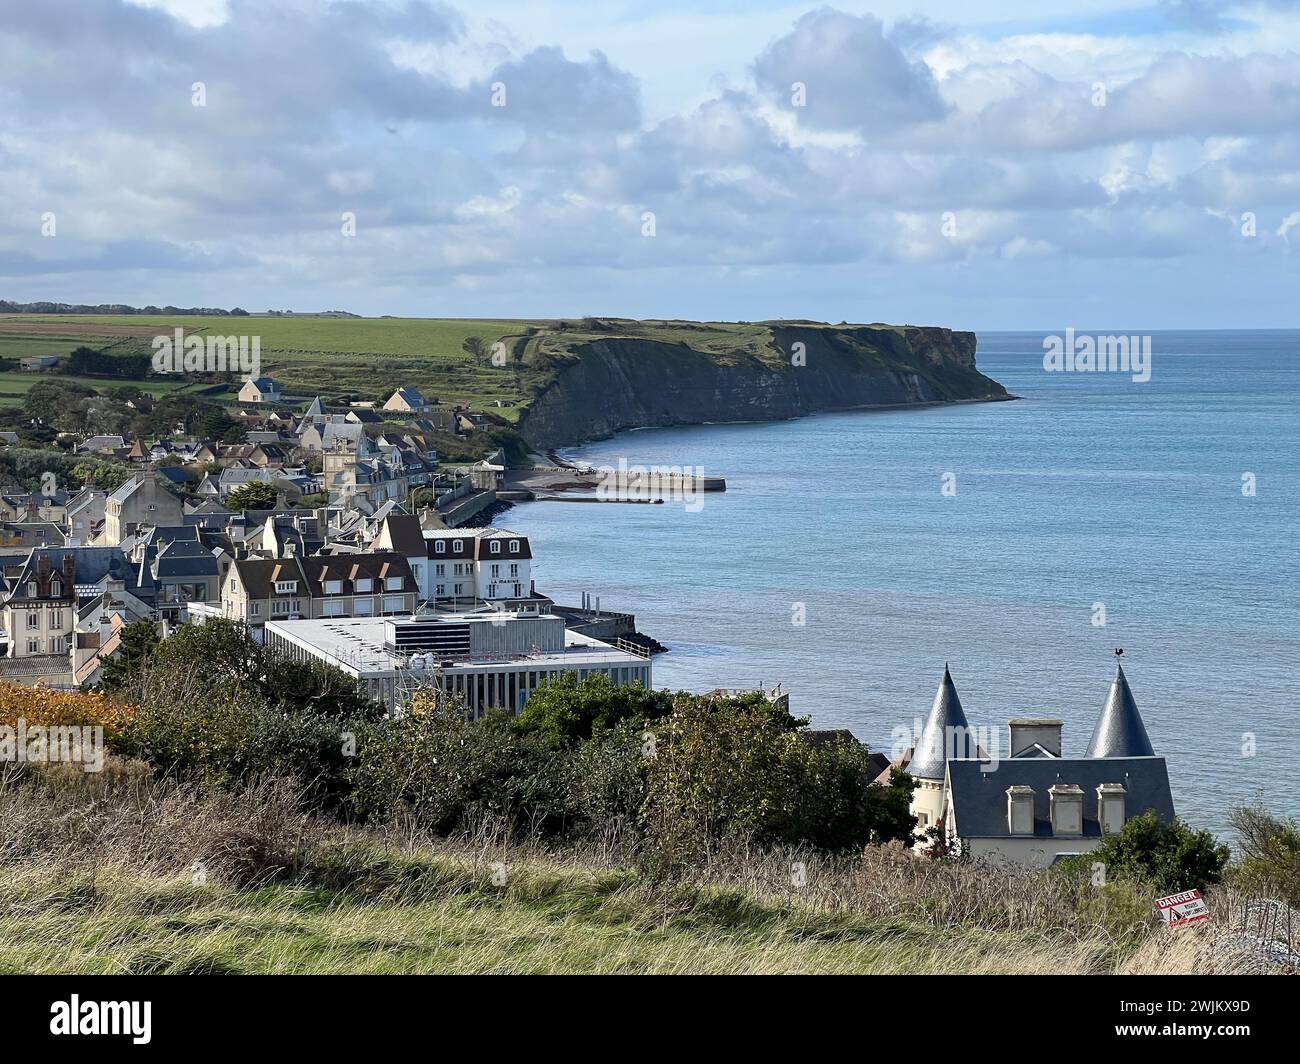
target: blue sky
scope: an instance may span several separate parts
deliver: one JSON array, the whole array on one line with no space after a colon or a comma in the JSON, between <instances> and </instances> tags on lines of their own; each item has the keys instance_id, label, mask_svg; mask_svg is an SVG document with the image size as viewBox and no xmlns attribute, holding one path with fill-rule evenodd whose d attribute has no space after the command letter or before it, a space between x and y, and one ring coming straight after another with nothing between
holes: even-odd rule
<instances>
[{"instance_id":1,"label":"blue sky","mask_svg":"<svg viewBox=\"0 0 1300 1064\"><path fill-rule=\"evenodd\" d=\"M566 316L592 314L737 320L782 317L945 324L963 328L1295 327L1300 262L1300 0L1059 3L1053 0L846 4L478 2L471 6L371 0L45 0L0 7L0 298L280 308L439 316Z\"/></svg>"}]
</instances>

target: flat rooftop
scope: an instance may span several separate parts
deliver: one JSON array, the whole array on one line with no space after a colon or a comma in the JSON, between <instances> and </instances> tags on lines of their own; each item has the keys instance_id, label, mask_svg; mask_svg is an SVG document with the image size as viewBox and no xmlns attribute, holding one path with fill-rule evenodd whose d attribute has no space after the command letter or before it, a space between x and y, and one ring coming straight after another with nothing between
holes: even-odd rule
<instances>
[{"instance_id":1,"label":"flat rooftop","mask_svg":"<svg viewBox=\"0 0 1300 1064\"><path fill-rule=\"evenodd\" d=\"M267 634L273 633L302 648L328 658L341 668L358 676L395 674L399 671L426 671L421 669L411 669L405 656L390 652L384 647L385 622L404 618L341 618L267 621L264 627ZM456 671L494 670L505 664L531 668L563 669L604 668L649 665L649 659L614 648L602 641L565 629L565 650L548 653L476 655L472 658L454 657ZM483 613L465 618L483 621Z\"/></svg>"}]
</instances>

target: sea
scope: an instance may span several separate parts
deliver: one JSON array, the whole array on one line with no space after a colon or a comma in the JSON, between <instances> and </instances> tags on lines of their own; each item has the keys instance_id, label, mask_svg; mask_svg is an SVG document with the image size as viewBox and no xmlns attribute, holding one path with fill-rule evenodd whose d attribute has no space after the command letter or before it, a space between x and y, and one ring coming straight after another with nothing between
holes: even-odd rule
<instances>
[{"instance_id":1,"label":"sea","mask_svg":"<svg viewBox=\"0 0 1300 1064\"><path fill-rule=\"evenodd\" d=\"M1300 331L1126 331L1151 337L1150 374L1045 370L1043 333L980 333L977 366L1020 398L1016 401L829 413L788 421L638 430L560 453L593 466L679 466L726 479L727 491L656 505L537 502L517 506L497 521L531 537L537 589L567 604L598 595L602 608L635 613L639 629L671 648L654 659L654 686L694 691L780 685L814 728L846 728L872 748L893 753L924 719L947 664L972 727L1003 735L1010 717L1060 718L1066 755L1082 756L1114 673L1117 647L1156 752L1167 757L1178 814L1227 838L1231 808L1260 800L1276 813L1300 814Z\"/></svg>"}]
</instances>

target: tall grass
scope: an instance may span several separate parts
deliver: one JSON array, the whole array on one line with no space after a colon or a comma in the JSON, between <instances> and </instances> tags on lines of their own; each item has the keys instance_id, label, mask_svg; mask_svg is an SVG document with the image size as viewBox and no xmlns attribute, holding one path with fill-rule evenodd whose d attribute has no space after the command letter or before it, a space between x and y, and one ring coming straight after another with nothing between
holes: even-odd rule
<instances>
[{"instance_id":1,"label":"tall grass","mask_svg":"<svg viewBox=\"0 0 1300 1064\"><path fill-rule=\"evenodd\" d=\"M405 823L362 832L304 814L297 786L285 780L258 781L238 793L201 796L190 788L153 780L138 766L116 760L103 775L5 770L0 784L0 970L56 972L1029 972L1198 972L1216 968L1213 929L1193 928L1174 936L1153 924L1147 899L1130 887L1093 888L1051 873L918 859L898 848L873 848L856 858L829 858L798 849L724 848L685 874L658 876L634 867L617 833L578 848L558 849L535 840L507 841L499 826L487 821L453 838L429 838ZM1230 899L1224 894L1210 898L1222 927Z\"/></svg>"}]
</instances>

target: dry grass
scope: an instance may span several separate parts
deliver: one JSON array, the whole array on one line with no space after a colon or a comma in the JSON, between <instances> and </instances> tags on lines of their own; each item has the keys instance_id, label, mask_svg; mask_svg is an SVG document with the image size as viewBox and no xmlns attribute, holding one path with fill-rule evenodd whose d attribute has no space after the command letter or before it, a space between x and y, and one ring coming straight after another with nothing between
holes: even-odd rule
<instances>
[{"instance_id":1,"label":"dry grass","mask_svg":"<svg viewBox=\"0 0 1300 1064\"><path fill-rule=\"evenodd\" d=\"M1207 970L1211 932L1192 928L1175 937L1154 926L1144 899L1117 889L1097 893L1048 874L921 861L894 849L871 850L858 860L830 860L806 853L735 850L716 854L689 878L656 879L628 869L615 844L566 852L503 842L488 829L455 840L430 840L399 831L350 831L303 816L291 784L265 783L242 795L201 798L188 790L154 783L121 763L102 777L62 779L57 787L0 781L0 972L53 972L1004 973L1194 972Z\"/></svg>"}]
</instances>

